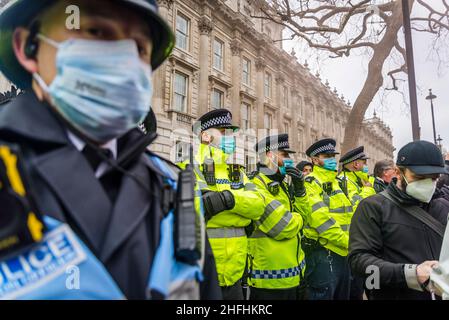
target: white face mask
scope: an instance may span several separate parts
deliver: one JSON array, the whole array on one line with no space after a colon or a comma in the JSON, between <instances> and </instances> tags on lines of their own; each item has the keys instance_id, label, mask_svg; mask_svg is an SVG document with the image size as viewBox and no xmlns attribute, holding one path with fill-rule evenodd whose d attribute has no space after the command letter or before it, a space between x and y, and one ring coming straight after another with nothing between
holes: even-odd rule
<instances>
[{"instance_id":1,"label":"white face mask","mask_svg":"<svg viewBox=\"0 0 449 320\"><path fill-rule=\"evenodd\" d=\"M409 183L403 175L403 177L407 184L406 193L412 197L420 201L425 203L429 203L436 189L436 185L437 181L430 178L420 180Z\"/></svg>"}]
</instances>

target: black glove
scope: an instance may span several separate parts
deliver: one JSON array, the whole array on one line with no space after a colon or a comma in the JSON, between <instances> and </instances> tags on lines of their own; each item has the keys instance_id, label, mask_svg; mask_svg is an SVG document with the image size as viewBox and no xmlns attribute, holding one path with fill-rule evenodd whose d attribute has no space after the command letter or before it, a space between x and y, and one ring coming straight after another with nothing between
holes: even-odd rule
<instances>
[{"instance_id":1,"label":"black glove","mask_svg":"<svg viewBox=\"0 0 449 320\"><path fill-rule=\"evenodd\" d=\"M286 174L290 176L291 177L294 190L294 194L296 197L300 197L304 196L306 192L305 190L303 173L298 169L294 167L289 167L287 168L286 169Z\"/></svg>"},{"instance_id":2,"label":"black glove","mask_svg":"<svg viewBox=\"0 0 449 320\"><path fill-rule=\"evenodd\" d=\"M226 190L221 192L208 191L204 191L202 197L204 205L205 213L205 217L206 221L210 220L214 216L219 213L225 210L229 210L235 207L235 200L233 195L230 191Z\"/></svg>"}]
</instances>

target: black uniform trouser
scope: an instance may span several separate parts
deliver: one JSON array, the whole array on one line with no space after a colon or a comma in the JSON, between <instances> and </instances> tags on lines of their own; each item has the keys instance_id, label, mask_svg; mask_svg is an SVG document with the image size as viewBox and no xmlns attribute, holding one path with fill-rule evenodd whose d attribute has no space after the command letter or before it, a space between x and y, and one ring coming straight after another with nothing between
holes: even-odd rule
<instances>
[{"instance_id":1,"label":"black uniform trouser","mask_svg":"<svg viewBox=\"0 0 449 320\"><path fill-rule=\"evenodd\" d=\"M268 289L250 287L250 300L296 300L300 299L298 294L299 288L297 287L285 289Z\"/></svg>"},{"instance_id":2,"label":"black uniform trouser","mask_svg":"<svg viewBox=\"0 0 449 320\"><path fill-rule=\"evenodd\" d=\"M222 286L221 288L222 292L223 300L244 300L242 284L241 283L241 279L234 284L235 285L229 286Z\"/></svg>"},{"instance_id":3,"label":"black uniform trouser","mask_svg":"<svg viewBox=\"0 0 449 320\"><path fill-rule=\"evenodd\" d=\"M306 265L305 278L307 286L306 293L306 299L311 300L349 300L350 292L350 270L347 258L339 255L323 247L312 240L307 239L304 243L304 248L306 259Z\"/></svg>"}]
</instances>

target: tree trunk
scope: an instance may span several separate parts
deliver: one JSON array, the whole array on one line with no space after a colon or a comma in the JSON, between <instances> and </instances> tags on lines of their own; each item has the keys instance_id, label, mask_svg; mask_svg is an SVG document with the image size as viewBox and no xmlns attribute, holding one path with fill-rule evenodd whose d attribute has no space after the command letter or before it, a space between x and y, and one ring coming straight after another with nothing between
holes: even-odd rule
<instances>
[{"instance_id":1,"label":"tree trunk","mask_svg":"<svg viewBox=\"0 0 449 320\"><path fill-rule=\"evenodd\" d=\"M342 147L342 154L356 147L357 147L363 123L365 113L375 96L382 86L383 82L383 76L382 72L384 63L389 56L394 46L399 31L403 25L401 1L396 1L395 6L388 21L386 21L387 25L385 35L379 43L375 45L373 55L368 66L368 73L363 87L354 104L345 127L344 141ZM413 5L413 1L411 1L410 10Z\"/></svg>"}]
</instances>

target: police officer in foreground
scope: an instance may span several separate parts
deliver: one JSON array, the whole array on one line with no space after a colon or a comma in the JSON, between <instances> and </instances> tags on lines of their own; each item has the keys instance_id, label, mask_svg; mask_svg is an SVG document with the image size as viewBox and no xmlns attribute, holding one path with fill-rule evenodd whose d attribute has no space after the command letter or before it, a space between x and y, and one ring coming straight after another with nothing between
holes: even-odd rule
<instances>
[{"instance_id":1,"label":"police officer in foreground","mask_svg":"<svg viewBox=\"0 0 449 320\"><path fill-rule=\"evenodd\" d=\"M239 129L232 124L232 113L226 109L216 109L202 115L194 125L193 132L200 142L194 156L194 168L197 180L197 189L201 191L207 224L207 232L215 259L219 282L225 300L244 300L242 284L247 259L248 247L247 235L245 229L262 215L265 209L263 197L257 192L255 185L249 181L241 165L236 164L235 158L236 146L235 132ZM184 161L180 166L184 166L191 161Z\"/></svg>"},{"instance_id":2,"label":"police officer in foreground","mask_svg":"<svg viewBox=\"0 0 449 320\"><path fill-rule=\"evenodd\" d=\"M184 172L146 150L156 134L144 135L138 126L148 113L152 97L152 69L156 69L168 56L173 48L174 36L159 14L156 0L89 1L85 0L18 0L10 3L0 14L0 71L12 82L26 92L0 109L0 217L0 261L2 265L0 299L127 299L200 298L220 298L213 260L207 253L208 245L197 228L199 215L193 208L193 172ZM80 10L80 29L66 28L66 7L76 5Z\"/></svg>"},{"instance_id":3,"label":"police officer in foreground","mask_svg":"<svg viewBox=\"0 0 449 320\"><path fill-rule=\"evenodd\" d=\"M257 143L255 147L260 159L258 166L258 172L252 180L265 200L265 211L261 218L255 222L255 229L249 239L249 280L251 300L295 300L304 298L299 288L303 283L305 264L304 252L301 247L301 230L304 224L304 219L309 209L302 172L295 168L290 154L296 153L290 149L287 133L278 135L266 137ZM291 179L290 185L285 181L287 176Z\"/></svg>"},{"instance_id":4,"label":"police officer in foreground","mask_svg":"<svg viewBox=\"0 0 449 320\"><path fill-rule=\"evenodd\" d=\"M349 151L341 157L339 161L342 165L342 171L338 177L342 189L352 203L354 211L355 211L359 202L364 199L376 193L372 185L369 181L370 178L368 174L369 171L367 163L367 159L369 159L364 152L364 147L361 146Z\"/></svg>"},{"instance_id":5,"label":"police officer in foreground","mask_svg":"<svg viewBox=\"0 0 449 320\"><path fill-rule=\"evenodd\" d=\"M429 284L429 277L433 269L438 263L449 211L449 202L435 193L437 181L440 174L448 174L439 148L432 143L425 141L414 141L401 148L398 152L395 171L399 178L394 178L385 191L364 200L360 203L355 213L351 224L349 262L354 273L365 277L373 275L373 270L377 270L378 282L366 281L371 285L369 298L381 300L432 300Z\"/></svg>"},{"instance_id":6,"label":"police officer in foreground","mask_svg":"<svg viewBox=\"0 0 449 320\"><path fill-rule=\"evenodd\" d=\"M340 186L348 198L352 203L354 212L360 202L360 201L377 193L369 181L367 159L369 159L364 152L364 147L360 146L352 150L341 156L339 161L342 165L342 171L338 177L340 184ZM351 275L351 281L350 300L363 300L364 284L364 279L355 275Z\"/></svg>"},{"instance_id":7,"label":"police officer in foreground","mask_svg":"<svg viewBox=\"0 0 449 320\"><path fill-rule=\"evenodd\" d=\"M303 246L306 256L306 267L307 298L313 300L345 300L349 298L349 269L346 258L348 251L349 227L353 213L352 205L340 188L337 178L337 161L335 157L338 153L335 149L336 143L335 139L323 139L316 142L307 149L306 153L311 159L314 166L313 172L304 179L311 212L307 218L307 224L304 230L305 241Z\"/></svg>"}]
</instances>

